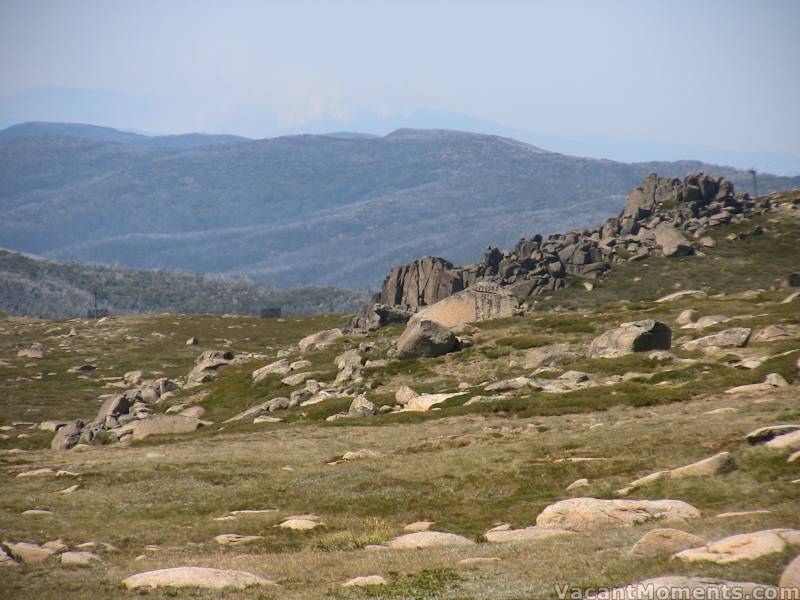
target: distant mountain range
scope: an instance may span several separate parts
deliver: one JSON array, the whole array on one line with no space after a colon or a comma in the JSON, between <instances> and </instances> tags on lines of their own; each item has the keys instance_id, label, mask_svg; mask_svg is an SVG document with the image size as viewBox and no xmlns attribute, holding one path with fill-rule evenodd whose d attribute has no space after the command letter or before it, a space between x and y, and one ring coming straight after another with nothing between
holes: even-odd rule
<instances>
[{"instance_id":1,"label":"distant mountain range","mask_svg":"<svg viewBox=\"0 0 800 600\"><path fill-rule=\"evenodd\" d=\"M228 136L150 136L87 125L27 123L0 131L0 246L56 259L113 263L136 268L166 268L241 275L276 286L318 285L357 288L376 288L389 268L426 254L442 256L459 264L478 260L487 244L510 246L521 237L594 224L618 213L628 192L650 171L677 176L700 170L728 177L737 188L752 191L750 175L746 171L689 161L632 164L562 155L508 138L456 131L400 129L382 137L353 133L289 136L259 140ZM760 174L759 192L800 187L800 178Z\"/></svg>"}]
</instances>

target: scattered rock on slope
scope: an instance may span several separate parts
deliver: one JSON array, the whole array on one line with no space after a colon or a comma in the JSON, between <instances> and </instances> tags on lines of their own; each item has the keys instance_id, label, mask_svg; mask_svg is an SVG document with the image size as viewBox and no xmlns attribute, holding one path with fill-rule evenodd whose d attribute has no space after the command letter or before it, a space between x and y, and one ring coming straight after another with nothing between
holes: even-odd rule
<instances>
[{"instance_id":1,"label":"scattered rock on slope","mask_svg":"<svg viewBox=\"0 0 800 600\"><path fill-rule=\"evenodd\" d=\"M462 536L456 534L431 531L424 531L399 536L386 543L388 547L396 549L409 549L433 547L456 546L469 546L474 545L474 542Z\"/></svg>"},{"instance_id":2,"label":"scattered rock on slope","mask_svg":"<svg viewBox=\"0 0 800 600\"><path fill-rule=\"evenodd\" d=\"M703 545L706 541L698 536L677 529L667 528L659 528L647 532L631 549L631 554L644 555L651 555L663 553L669 554L673 554L683 550Z\"/></svg>"},{"instance_id":3,"label":"scattered rock on slope","mask_svg":"<svg viewBox=\"0 0 800 600\"><path fill-rule=\"evenodd\" d=\"M745 560L753 560L770 554L783 552L790 545L800 545L800 530L782 529L773 529L730 536L700 547L684 550L676 554L675 557L685 562L705 561L723 564Z\"/></svg>"},{"instance_id":4,"label":"scattered rock on slope","mask_svg":"<svg viewBox=\"0 0 800 600\"><path fill-rule=\"evenodd\" d=\"M683 348L689 350L706 350L716 348L722 348L741 347L746 345L751 334L751 329L747 328L730 328L717 333L692 340L683 344Z\"/></svg>"},{"instance_id":5,"label":"scattered rock on slope","mask_svg":"<svg viewBox=\"0 0 800 600\"><path fill-rule=\"evenodd\" d=\"M666 324L650 319L622 324L617 328L606 332L593 340L588 351L588 357L593 358L615 358L629 353L653 350L668 350L671 346L671 330Z\"/></svg>"},{"instance_id":6,"label":"scattered rock on slope","mask_svg":"<svg viewBox=\"0 0 800 600\"><path fill-rule=\"evenodd\" d=\"M360 395L353 400L349 408L347 413L349 417L367 417L376 415L378 411L375 405L367 399L365 395Z\"/></svg>"},{"instance_id":7,"label":"scattered rock on slope","mask_svg":"<svg viewBox=\"0 0 800 600\"><path fill-rule=\"evenodd\" d=\"M449 353L457 349L458 341L455 335L448 328L431 321L421 320L410 322L397 341L397 355L402 358L434 357Z\"/></svg>"},{"instance_id":8,"label":"scattered rock on slope","mask_svg":"<svg viewBox=\"0 0 800 600\"><path fill-rule=\"evenodd\" d=\"M51 449L56 450L67 450L73 447L79 442L82 430L83 430L83 422L78 420L68 424L66 426L59 428L51 442Z\"/></svg>"},{"instance_id":9,"label":"scattered rock on slope","mask_svg":"<svg viewBox=\"0 0 800 600\"><path fill-rule=\"evenodd\" d=\"M342 331L337 328L315 333L305 337L298 344L299 348L302 353L308 352L314 350L323 349L334 345L343 335Z\"/></svg>"}]
</instances>

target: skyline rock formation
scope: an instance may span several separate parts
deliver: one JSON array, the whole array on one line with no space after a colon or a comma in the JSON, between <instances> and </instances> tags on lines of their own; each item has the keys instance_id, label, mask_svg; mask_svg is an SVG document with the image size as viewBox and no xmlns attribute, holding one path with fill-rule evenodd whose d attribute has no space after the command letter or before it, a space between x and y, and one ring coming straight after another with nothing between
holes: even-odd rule
<instances>
[{"instance_id":1,"label":"skyline rock formation","mask_svg":"<svg viewBox=\"0 0 800 600\"><path fill-rule=\"evenodd\" d=\"M694 240L700 240L710 228L723 223L743 221L748 213L768 207L769 199L753 199L746 193L736 193L733 184L725 178L699 173L687 175L683 180L649 173L640 185L631 191L620 215L592 228L579 228L545 238L539 234L520 240L510 251L488 246L482 262L458 267L443 258L427 256L391 270L378 293L374 295L369 305L356 314L349 324L352 329L372 329L428 308L481 282L514 297L523 308L530 308L538 296L566 286L569 274L591 279L600 276L615 265L659 255L671 257L692 255L696 252ZM484 297L484 306L506 302L495 293L495 298ZM474 320L483 319L476 312Z\"/></svg>"}]
</instances>

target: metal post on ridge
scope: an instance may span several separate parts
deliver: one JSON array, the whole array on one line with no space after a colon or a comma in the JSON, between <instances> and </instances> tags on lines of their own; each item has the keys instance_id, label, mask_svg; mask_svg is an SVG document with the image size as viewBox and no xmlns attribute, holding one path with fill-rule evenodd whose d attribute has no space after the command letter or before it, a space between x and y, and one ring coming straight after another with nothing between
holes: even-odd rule
<instances>
[{"instance_id":1,"label":"metal post on ridge","mask_svg":"<svg viewBox=\"0 0 800 600\"><path fill-rule=\"evenodd\" d=\"M757 173L755 168L752 168L747 171L752 175L753 180L754 192L754 197L758 199L757 177Z\"/></svg>"}]
</instances>

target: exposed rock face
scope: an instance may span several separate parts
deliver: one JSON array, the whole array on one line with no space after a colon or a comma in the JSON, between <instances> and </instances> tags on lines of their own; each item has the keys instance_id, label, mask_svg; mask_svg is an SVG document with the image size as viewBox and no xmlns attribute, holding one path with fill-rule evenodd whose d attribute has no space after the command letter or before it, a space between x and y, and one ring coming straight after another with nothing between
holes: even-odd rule
<instances>
[{"instance_id":1,"label":"exposed rock face","mask_svg":"<svg viewBox=\"0 0 800 600\"><path fill-rule=\"evenodd\" d=\"M730 328L718 333L692 340L684 344L683 347L688 350L696 350L694 349L706 350L716 348L720 348L741 347L746 345L751 334L751 329L738 327L740 328Z\"/></svg>"},{"instance_id":2,"label":"exposed rock face","mask_svg":"<svg viewBox=\"0 0 800 600\"><path fill-rule=\"evenodd\" d=\"M674 500L608 500L592 498L575 498L558 502L545 508L536 520L537 527L563 529L579 532L631 526L655 520L678 520L695 518L700 515L698 510L685 502Z\"/></svg>"},{"instance_id":3,"label":"exposed rock face","mask_svg":"<svg viewBox=\"0 0 800 600\"><path fill-rule=\"evenodd\" d=\"M464 289L463 273L455 270L452 264L441 258L426 256L407 265L394 268L385 281L380 293L379 302L388 305L405 307L415 310L420 307L431 305Z\"/></svg>"},{"instance_id":4,"label":"exposed rock face","mask_svg":"<svg viewBox=\"0 0 800 600\"><path fill-rule=\"evenodd\" d=\"M447 328L432 321L421 320L408 323L410 324L397 340L397 355L402 358L434 357L449 353L457 349L458 341L455 335Z\"/></svg>"},{"instance_id":5,"label":"exposed rock face","mask_svg":"<svg viewBox=\"0 0 800 600\"><path fill-rule=\"evenodd\" d=\"M169 587L177 588L188 587L194 587L219 590L227 588L240 589L255 585L266 586L275 586L274 582L243 571L226 570L198 567L177 567L140 573L127 578L122 583L127 589Z\"/></svg>"},{"instance_id":6,"label":"exposed rock face","mask_svg":"<svg viewBox=\"0 0 800 600\"><path fill-rule=\"evenodd\" d=\"M369 305L347 325L352 329L372 329L400 319L482 282L495 284L507 290L521 303L532 303L538 295L566 286L566 274L594 277L618 264L659 254L670 257L694 254L690 237L701 238L714 226L733 221L750 211L768 207L770 201L763 199L753 201L745 194L735 194L731 182L701 173L690 175L683 179L660 177L651 172L630 195L620 216L592 229L579 229L551 235L546 239L539 235L520 240L512 249L502 251L494 247L488 247L482 261L476 264L457 267L444 259L429 256L393 269ZM399 312L391 315L392 307Z\"/></svg>"},{"instance_id":7,"label":"exposed rock face","mask_svg":"<svg viewBox=\"0 0 800 600\"><path fill-rule=\"evenodd\" d=\"M197 418L186 417L177 415L158 414L136 422L132 428L134 440L140 440L153 435L164 435L186 433L194 431L202 425Z\"/></svg>"},{"instance_id":8,"label":"exposed rock face","mask_svg":"<svg viewBox=\"0 0 800 600\"><path fill-rule=\"evenodd\" d=\"M671 330L666 324L651 319L623 324L616 329L605 332L591 343L588 353L589 358L615 358L629 353L653 350L667 350L671 348Z\"/></svg>"},{"instance_id":9,"label":"exposed rock face","mask_svg":"<svg viewBox=\"0 0 800 600\"><path fill-rule=\"evenodd\" d=\"M469 288L459 292L421 310L412 317L411 321L427 320L432 321L449 328L478 321L509 317L520 314L519 302L510 291L501 288L496 284L485 282L478 282Z\"/></svg>"}]
</instances>

